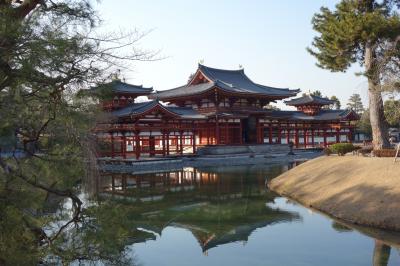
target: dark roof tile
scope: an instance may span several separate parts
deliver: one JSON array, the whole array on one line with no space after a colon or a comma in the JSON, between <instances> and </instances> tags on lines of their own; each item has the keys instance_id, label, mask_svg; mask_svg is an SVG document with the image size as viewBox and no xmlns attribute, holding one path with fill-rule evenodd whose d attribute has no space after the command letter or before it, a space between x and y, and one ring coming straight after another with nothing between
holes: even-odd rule
<instances>
[{"instance_id":1,"label":"dark roof tile","mask_svg":"<svg viewBox=\"0 0 400 266\"><path fill-rule=\"evenodd\" d=\"M286 101L284 102L288 105L296 106L301 105L328 105L333 104L336 102L327 98L320 97L312 95L306 95L301 97Z\"/></svg>"},{"instance_id":2,"label":"dark roof tile","mask_svg":"<svg viewBox=\"0 0 400 266\"><path fill-rule=\"evenodd\" d=\"M218 87L220 89L230 93L243 94L248 96L252 94L257 95L270 96L272 97L283 98L295 96L300 91L279 88L275 88L258 84L250 80L245 74L243 69L237 70L227 70L212 68L199 64L198 72L199 71L211 81L195 85L186 85L172 89L158 92L150 96L152 98L165 99L200 94L214 87Z\"/></svg>"}]
</instances>

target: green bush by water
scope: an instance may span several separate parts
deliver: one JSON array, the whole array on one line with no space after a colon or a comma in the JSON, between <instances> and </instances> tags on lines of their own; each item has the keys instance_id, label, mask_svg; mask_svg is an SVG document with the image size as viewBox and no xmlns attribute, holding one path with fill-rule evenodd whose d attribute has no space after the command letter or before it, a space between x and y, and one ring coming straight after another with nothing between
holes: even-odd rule
<instances>
[{"instance_id":1,"label":"green bush by water","mask_svg":"<svg viewBox=\"0 0 400 266\"><path fill-rule=\"evenodd\" d=\"M329 149L332 153L337 154L340 156L344 156L346 153L351 152L357 149L352 143L337 143L330 146Z\"/></svg>"}]
</instances>

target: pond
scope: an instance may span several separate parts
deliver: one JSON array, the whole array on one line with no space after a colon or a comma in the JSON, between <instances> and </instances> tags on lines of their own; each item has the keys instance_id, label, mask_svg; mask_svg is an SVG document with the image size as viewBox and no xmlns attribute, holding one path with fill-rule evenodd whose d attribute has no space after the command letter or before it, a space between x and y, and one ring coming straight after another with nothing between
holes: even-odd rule
<instances>
[{"instance_id":1,"label":"pond","mask_svg":"<svg viewBox=\"0 0 400 266\"><path fill-rule=\"evenodd\" d=\"M142 174L138 175L105 173L101 178L102 198L110 198L136 206L137 210L135 229L144 233L139 237L134 238L126 247L129 254L141 265L322 265L400 265L400 238L393 233L346 225L267 190L266 182L293 166L281 165L254 165L252 166L240 166L178 169L168 172Z\"/></svg>"}]
</instances>

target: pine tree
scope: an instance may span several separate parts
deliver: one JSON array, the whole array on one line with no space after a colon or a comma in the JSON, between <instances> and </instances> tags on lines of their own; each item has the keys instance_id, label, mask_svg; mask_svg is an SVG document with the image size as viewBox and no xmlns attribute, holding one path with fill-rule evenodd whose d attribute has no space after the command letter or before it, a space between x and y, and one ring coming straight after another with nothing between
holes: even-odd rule
<instances>
[{"instance_id":1,"label":"pine tree","mask_svg":"<svg viewBox=\"0 0 400 266\"><path fill-rule=\"evenodd\" d=\"M335 102L333 106L335 109L339 110L341 107L341 103L339 99L334 95L332 96L331 96L330 100L334 101Z\"/></svg>"},{"instance_id":2,"label":"pine tree","mask_svg":"<svg viewBox=\"0 0 400 266\"><path fill-rule=\"evenodd\" d=\"M308 48L309 52L317 58L319 67L336 72L344 72L354 63L358 63L364 66L363 74L368 80L368 89L370 116L372 127L374 149L380 149L389 145L387 127L384 114L382 95L382 84L389 73L398 73L399 68L400 50L399 42L400 38L400 18L398 12L400 1L396 0L390 1L362 0L343 0L336 5L335 11L322 6L319 13L315 14L312 20L313 27L319 34L314 39L312 48Z\"/></svg>"},{"instance_id":3,"label":"pine tree","mask_svg":"<svg viewBox=\"0 0 400 266\"><path fill-rule=\"evenodd\" d=\"M136 50L126 55L115 47L131 47L140 36L136 36L95 35L96 29L100 22L98 16L88 0L61 0L57 1L41 0L0 1L0 137L11 140L7 148L11 155L5 157L0 145L0 240L0 265L29 265L46 264L45 260L50 255L57 256L65 265L77 257L89 259L103 257L105 262L115 262L119 255L103 253L101 241L97 243L94 239L85 247L85 234L78 235L76 243L71 239L72 231L70 227L83 229L88 227L83 226L85 209L78 195L78 184L82 184L85 173L85 159L90 150L90 129L94 124L95 107L78 100L75 93L80 89L89 87L95 83L104 81L117 66L135 59L146 59L148 54ZM53 198L70 200L72 205L71 217L63 215L43 215L47 212L49 203ZM58 227L48 228L58 223ZM91 218L91 222L100 221ZM79 243L80 247L73 246Z\"/></svg>"},{"instance_id":4,"label":"pine tree","mask_svg":"<svg viewBox=\"0 0 400 266\"><path fill-rule=\"evenodd\" d=\"M348 109L354 110L358 115L360 115L364 112L364 108L360 95L355 93L356 94L351 95L347 104Z\"/></svg>"}]
</instances>

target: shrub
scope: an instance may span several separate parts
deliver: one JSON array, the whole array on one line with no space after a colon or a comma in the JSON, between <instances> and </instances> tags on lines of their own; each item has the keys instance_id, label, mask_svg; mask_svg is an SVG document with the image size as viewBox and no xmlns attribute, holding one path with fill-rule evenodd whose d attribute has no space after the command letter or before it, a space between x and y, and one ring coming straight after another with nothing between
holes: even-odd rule
<instances>
[{"instance_id":1,"label":"shrub","mask_svg":"<svg viewBox=\"0 0 400 266\"><path fill-rule=\"evenodd\" d=\"M329 149L331 148L324 148L323 152L326 156L330 156L332 153L333 152Z\"/></svg>"},{"instance_id":2,"label":"shrub","mask_svg":"<svg viewBox=\"0 0 400 266\"><path fill-rule=\"evenodd\" d=\"M396 150L394 149L383 149L379 150L374 150L373 153L376 157L394 157L396 153Z\"/></svg>"},{"instance_id":3,"label":"shrub","mask_svg":"<svg viewBox=\"0 0 400 266\"><path fill-rule=\"evenodd\" d=\"M340 155L338 156L342 156L349 152L351 152L355 150L356 149L354 145L351 143L338 143L331 145L329 148L331 152Z\"/></svg>"}]
</instances>

